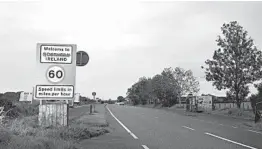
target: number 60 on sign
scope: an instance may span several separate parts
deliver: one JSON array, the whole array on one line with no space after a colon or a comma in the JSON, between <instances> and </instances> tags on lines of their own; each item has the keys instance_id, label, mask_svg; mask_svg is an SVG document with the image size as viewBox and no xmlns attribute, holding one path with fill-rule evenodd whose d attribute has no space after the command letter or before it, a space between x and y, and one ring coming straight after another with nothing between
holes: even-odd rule
<instances>
[{"instance_id":1,"label":"number 60 on sign","mask_svg":"<svg viewBox=\"0 0 262 149\"><path fill-rule=\"evenodd\" d=\"M49 81L53 83L58 83L62 81L64 77L65 74L63 68L58 66L51 66L47 71L46 76L48 80Z\"/></svg>"}]
</instances>

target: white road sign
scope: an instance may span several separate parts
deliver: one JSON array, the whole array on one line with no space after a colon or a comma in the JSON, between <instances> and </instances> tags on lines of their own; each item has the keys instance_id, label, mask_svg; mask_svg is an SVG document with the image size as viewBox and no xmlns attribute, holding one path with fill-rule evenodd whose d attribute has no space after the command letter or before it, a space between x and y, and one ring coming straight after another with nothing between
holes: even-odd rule
<instances>
[{"instance_id":1,"label":"white road sign","mask_svg":"<svg viewBox=\"0 0 262 149\"><path fill-rule=\"evenodd\" d=\"M59 86L51 85L52 86L45 85L47 86L41 85L37 85L36 88L36 98L73 98L74 96L74 86Z\"/></svg>"},{"instance_id":2,"label":"white road sign","mask_svg":"<svg viewBox=\"0 0 262 149\"><path fill-rule=\"evenodd\" d=\"M62 45L41 45L40 48L40 54L41 52L40 58L40 62L43 63L55 63L66 64L70 64L72 63L73 47L69 45L65 46L67 45L60 46Z\"/></svg>"},{"instance_id":3,"label":"white road sign","mask_svg":"<svg viewBox=\"0 0 262 149\"><path fill-rule=\"evenodd\" d=\"M51 66L47 71L46 76L48 80L52 83L57 83L62 81L64 77L65 73L62 67L58 66Z\"/></svg>"},{"instance_id":4,"label":"white road sign","mask_svg":"<svg viewBox=\"0 0 262 149\"><path fill-rule=\"evenodd\" d=\"M80 93L75 93L75 95L74 102L79 103L80 101Z\"/></svg>"},{"instance_id":5,"label":"white road sign","mask_svg":"<svg viewBox=\"0 0 262 149\"><path fill-rule=\"evenodd\" d=\"M37 46L36 58L37 62L36 71L36 84L34 92L34 98L37 100L41 99L48 100L73 100L74 96L75 85L76 67L76 44L52 44L38 43Z\"/></svg>"},{"instance_id":6,"label":"white road sign","mask_svg":"<svg viewBox=\"0 0 262 149\"><path fill-rule=\"evenodd\" d=\"M21 92L20 95L19 101L32 101L33 98L31 97L33 96L32 93L33 92Z\"/></svg>"}]
</instances>

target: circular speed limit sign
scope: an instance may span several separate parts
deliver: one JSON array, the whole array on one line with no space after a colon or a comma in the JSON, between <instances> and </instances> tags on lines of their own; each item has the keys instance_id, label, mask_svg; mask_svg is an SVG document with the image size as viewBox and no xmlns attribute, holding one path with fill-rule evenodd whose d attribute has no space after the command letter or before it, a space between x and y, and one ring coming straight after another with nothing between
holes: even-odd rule
<instances>
[{"instance_id":1,"label":"circular speed limit sign","mask_svg":"<svg viewBox=\"0 0 262 149\"><path fill-rule=\"evenodd\" d=\"M61 82L64 78L65 73L64 72L63 68L62 68L58 66L54 66L50 67L47 71L46 76L49 81L53 83L57 83Z\"/></svg>"}]
</instances>

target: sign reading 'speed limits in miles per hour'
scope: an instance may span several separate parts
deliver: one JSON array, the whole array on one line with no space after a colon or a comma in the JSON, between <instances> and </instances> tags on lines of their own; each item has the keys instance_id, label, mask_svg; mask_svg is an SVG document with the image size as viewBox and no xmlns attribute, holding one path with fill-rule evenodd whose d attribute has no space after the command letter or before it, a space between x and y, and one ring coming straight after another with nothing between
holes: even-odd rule
<instances>
[{"instance_id":1,"label":"sign reading 'speed limits in miles per hour'","mask_svg":"<svg viewBox=\"0 0 262 149\"><path fill-rule=\"evenodd\" d=\"M37 46L37 67L35 93L35 99L48 100L64 100L69 99L69 100L74 98L75 90L75 86L76 64L76 44L50 44L38 43Z\"/></svg>"}]
</instances>

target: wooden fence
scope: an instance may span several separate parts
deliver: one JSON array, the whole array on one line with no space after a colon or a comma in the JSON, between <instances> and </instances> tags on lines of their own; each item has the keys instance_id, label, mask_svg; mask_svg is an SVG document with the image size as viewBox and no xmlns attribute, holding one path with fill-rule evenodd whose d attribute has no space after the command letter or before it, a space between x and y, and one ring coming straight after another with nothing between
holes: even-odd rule
<instances>
[{"instance_id":1,"label":"wooden fence","mask_svg":"<svg viewBox=\"0 0 262 149\"><path fill-rule=\"evenodd\" d=\"M215 109L215 110L227 108L237 108L237 104L235 103L214 103ZM244 110L252 110L252 107L250 102L243 102L242 101L241 106L240 108ZM176 107L185 108L186 108L186 104L180 104L182 105L177 104Z\"/></svg>"},{"instance_id":2,"label":"wooden fence","mask_svg":"<svg viewBox=\"0 0 262 149\"><path fill-rule=\"evenodd\" d=\"M219 109L230 108L237 108L237 104L235 103L215 103L214 106L215 104L215 109ZM241 106L240 108L244 110L252 110L252 107L250 102L243 102L242 101Z\"/></svg>"}]
</instances>

